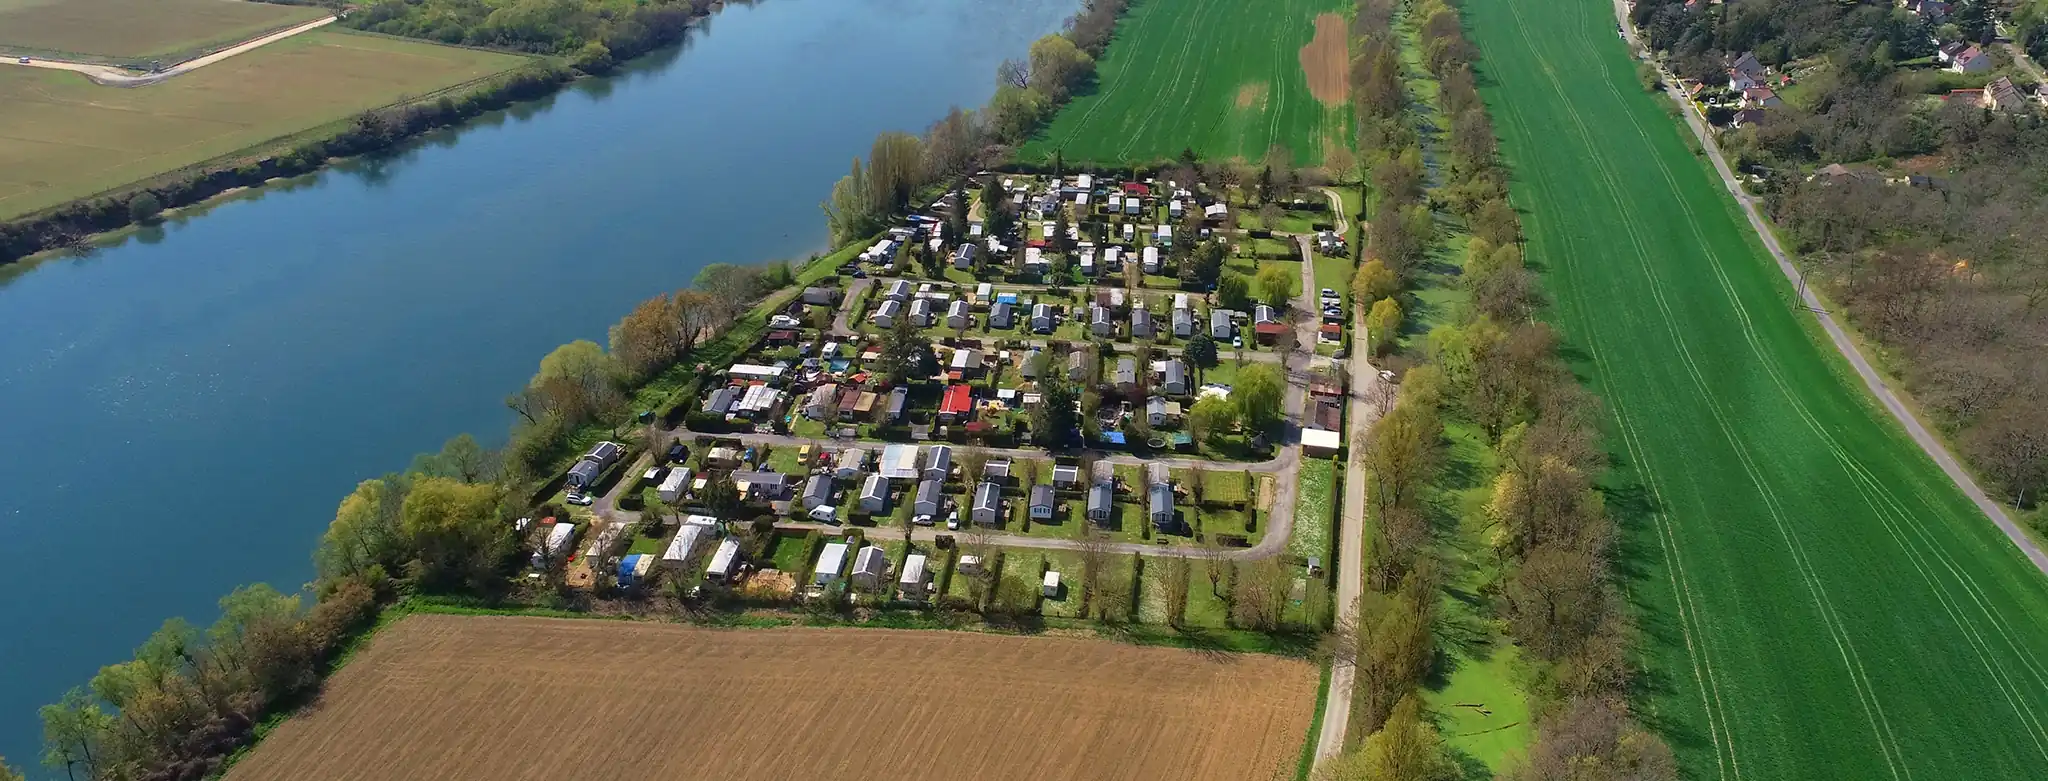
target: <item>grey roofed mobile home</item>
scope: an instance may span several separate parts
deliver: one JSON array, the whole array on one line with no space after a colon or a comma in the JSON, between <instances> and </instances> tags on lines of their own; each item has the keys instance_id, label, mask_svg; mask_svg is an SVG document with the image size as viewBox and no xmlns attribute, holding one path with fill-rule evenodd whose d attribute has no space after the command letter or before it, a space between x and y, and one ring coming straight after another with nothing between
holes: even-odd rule
<instances>
[{"instance_id":1,"label":"grey roofed mobile home","mask_svg":"<svg viewBox=\"0 0 2048 781\"><path fill-rule=\"evenodd\" d=\"M837 478L851 480L863 471L867 455L867 450L860 448L849 448L840 452L835 460L834 472Z\"/></svg>"},{"instance_id":2,"label":"grey roofed mobile home","mask_svg":"<svg viewBox=\"0 0 2048 781\"><path fill-rule=\"evenodd\" d=\"M1085 513L1088 519L1104 524L1110 520L1113 509L1113 489L1111 484L1106 482L1096 484L1090 488Z\"/></svg>"},{"instance_id":3,"label":"grey roofed mobile home","mask_svg":"<svg viewBox=\"0 0 2048 781\"><path fill-rule=\"evenodd\" d=\"M803 494L803 503L806 509L810 509L829 504L833 485L833 479L827 475L820 474L810 477L805 486Z\"/></svg>"},{"instance_id":4,"label":"grey roofed mobile home","mask_svg":"<svg viewBox=\"0 0 2048 781\"><path fill-rule=\"evenodd\" d=\"M876 545L867 545L856 553L854 564L849 578L857 587L868 590L876 589L885 581L881 580L888 570L888 558L886 550Z\"/></svg>"},{"instance_id":5,"label":"grey roofed mobile home","mask_svg":"<svg viewBox=\"0 0 2048 781\"><path fill-rule=\"evenodd\" d=\"M624 453L624 447L616 442L602 441L593 446L591 450L584 455L583 459L597 462L601 468L607 468L617 461Z\"/></svg>"},{"instance_id":6,"label":"grey roofed mobile home","mask_svg":"<svg viewBox=\"0 0 2048 781\"><path fill-rule=\"evenodd\" d=\"M1051 306L1040 303L1033 305L1030 325L1033 330L1040 333L1049 333L1054 329Z\"/></svg>"},{"instance_id":7,"label":"grey roofed mobile home","mask_svg":"<svg viewBox=\"0 0 2048 781\"><path fill-rule=\"evenodd\" d=\"M879 513L887 510L887 504L889 484L887 479L878 474L868 476L862 487L859 501L862 511L870 513Z\"/></svg>"},{"instance_id":8,"label":"grey roofed mobile home","mask_svg":"<svg viewBox=\"0 0 2048 781\"><path fill-rule=\"evenodd\" d=\"M1149 517L1156 527L1164 528L1172 525L1174 513L1173 493L1171 487L1164 483L1156 483L1149 490Z\"/></svg>"},{"instance_id":9,"label":"grey roofed mobile home","mask_svg":"<svg viewBox=\"0 0 2048 781\"><path fill-rule=\"evenodd\" d=\"M1078 381L1085 378L1087 370L1087 353L1082 350L1076 350L1068 354L1068 369L1067 376L1070 381Z\"/></svg>"},{"instance_id":10,"label":"grey roofed mobile home","mask_svg":"<svg viewBox=\"0 0 2048 781\"><path fill-rule=\"evenodd\" d=\"M1163 396L1155 395L1149 398L1146 404L1147 423L1152 426L1160 426L1166 424L1166 401Z\"/></svg>"},{"instance_id":11,"label":"grey roofed mobile home","mask_svg":"<svg viewBox=\"0 0 2048 781\"><path fill-rule=\"evenodd\" d=\"M929 516L937 516L941 510L941 481L928 479L920 482L916 491L912 510L914 515Z\"/></svg>"},{"instance_id":12,"label":"grey roofed mobile home","mask_svg":"<svg viewBox=\"0 0 2048 781\"><path fill-rule=\"evenodd\" d=\"M729 475L735 483L747 483L747 492L758 492L769 498L779 497L787 488L790 482L788 475L770 471L734 471Z\"/></svg>"},{"instance_id":13,"label":"grey roofed mobile home","mask_svg":"<svg viewBox=\"0 0 2048 781\"><path fill-rule=\"evenodd\" d=\"M1184 394L1189 392L1186 367L1179 358L1166 360L1163 375L1162 389L1167 393L1174 394Z\"/></svg>"},{"instance_id":14,"label":"grey roofed mobile home","mask_svg":"<svg viewBox=\"0 0 2048 781\"><path fill-rule=\"evenodd\" d=\"M933 321L933 307L930 299L918 298L911 303L909 315L913 324L919 327L929 327Z\"/></svg>"},{"instance_id":15,"label":"grey roofed mobile home","mask_svg":"<svg viewBox=\"0 0 2048 781\"><path fill-rule=\"evenodd\" d=\"M877 325L885 328L894 327L895 319L901 315L902 306L900 301L892 299L884 301L871 317Z\"/></svg>"},{"instance_id":16,"label":"grey roofed mobile home","mask_svg":"<svg viewBox=\"0 0 2048 781\"><path fill-rule=\"evenodd\" d=\"M928 480L945 480L950 471L951 462L951 447L947 445L934 445L927 450L922 476Z\"/></svg>"},{"instance_id":17,"label":"grey roofed mobile home","mask_svg":"<svg viewBox=\"0 0 2048 781\"><path fill-rule=\"evenodd\" d=\"M1127 357L1119 358L1115 375L1115 381L1119 388L1124 388L1128 386L1135 386L1137 379L1135 359Z\"/></svg>"},{"instance_id":18,"label":"grey roofed mobile home","mask_svg":"<svg viewBox=\"0 0 2048 781\"><path fill-rule=\"evenodd\" d=\"M971 267L974 261L977 247L974 243L966 243L960 245L953 254L954 265L956 269L967 269Z\"/></svg>"},{"instance_id":19,"label":"grey roofed mobile home","mask_svg":"<svg viewBox=\"0 0 2048 781\"><path fill-rule=\"evenodd\" d=\"M1222 340L1231 339L1233 327L1232 318L1233 313L1227 309L1217 308L1210 311L1210 335L1213 339Z\"/></svg>"},{"instance_id":20,"label":"grey roofed mobile home","mask_svg":"<svg viewBox=\"0 0 2048 781\"><path fill-rule=\"evenodd\" d=\"M1013 314L1012 307L1009 303L997 302L991 308L989 323L991 327L1007 329L1012 327L1012 318Z\"/></svg>"},{"instance_id":21,"label":"grey roofed mobile home","mask_svg":"<svg viewBox=\"0 0 2048 781\"><path fill-rule=\"evenodd\" d=\"M964 328L971 324L970 305L964 300L954 300L949 306L947 318L947 326L957 328Z\"/></svg>"},{"instance_id":22,"label":"grey roofed mobile home","mask_svg":"<svg viewBox=\"0 0 2048 781\"><path fill-rule=\"evenodd\" d=\"M1050 485L1040 484L1033 487L1030 493L1028 508L1029 516L1033 519L1050 519L1054 513L1054 492Z\"/></svg>"},{"instance_id":23,"label":"grey roofed mobile home","mask_svg":"<svg viewBox=\"0 0 2048 781\"><path fill-rule=\"evenodd\" d=\"M741 389L730 386L725 386L708 395L703 405L702 410L707 413L723 415L729 411L734 403L742 393Z\"/></svg>"},{"instance_id":24,"label":"grey roofed mobile home","mask_svg":"<svg viewBox=\"0 0 2048 781\"><path fill-rule=\"evenodd\" d=\"M1135 338L1150 338L1153 334L1153 318L1148 310L1141 308L1132 309L1131 318L1131 335Z\"/></svg>"},{"instance_id":25,"label":"grey roofed mobile home","mask_svg":"<svg viewBox=\"0 0 2048 781\"><path fill-rule=\"evenodd\" d=\"M596 462L585 459L579 461L569 469L565 478L568 485L577 489L587 488L596 482L603 470Z\"/></svg>"},{"instance_id":26,"label":"grey roofed mobile home","mask_svg":"<svg viewBox=\"0 0 2048 781\"><path fill-rule=\"evenodd\" d=\"M974 523L984 525L994 525L999 519L1001 511L1001 489L993 482L981 482L975 493L972 511L972 519Z\"/></svg>"},{"instance_id":27,"label":"grey roofed mobile home","mask_svg":"<svg viewBox=\"0 0 2048 781\"><path fill-rule=\"evenodd\" d=\"M1100 306L1092 306L1090 312L1091 330L1095 335L1102 336L1113 335L1115 329L1107 308Z\"/></svg>"},{"instance_id":28,"label":"grey roofed mobile home","mask_svg":"<svg viewBox=\"0 0 2048 781\"><path fill-rule=\"evenodd\" d=\"M907 386L900 386L891 391L888 407L888 414L891 422L900 421L903 417L907 402L908 390Z\"/></svg>"},{"instance_id":29,"label":"grey roofed mobile home","mask_svg":"<svg viewBox=\"0 0 2048 781\"><path fill-rule=\"evenodd\" d=\"M910 281L898 279L891 283L886 296L889 300L902 301L908 299L912 292L912 287Z\"/></svg>"},{"instance_id":30,"label":"grey roofed mobile home","mask_svg":"<svg viewBox=\"0 0 2048 781\"><path fill-rule=\"evenodd\" d=\"M1255 307L1253 320L1255 324L1261 323L1276 322L1276 312L1271 306L1264 304L1260 304Z\"/></svg>"},{"instance_id":31,"label":"grey roofed mobile home","mask_svg":"<svg viewBox=\"0 0 2048 781\"><path fill-rule=\"evenodd\" d=\"M1175 336L1191 336L1193 331L1193 318L1190 310L1185 308L1175 308L1172 313L1172 331Z\"/></svg>"},{"instance_id":32,"label":"grey roofed mobile home","mask_svg":"<svg viewBox=\"0 0 2048 781\"><path fill-rule=\"evenodd\" d=\"M1056 464L1053 469L1052 476L1054 484L1064 486L1078 485L1080 481L1080 472L1078 466L1066 464Z\"/></svg>"},{"instance_id":33,"label":"grey roofed mobile home","mask_svg":"<svg viewBox=\"0 0 2048 781\"><path fill-rule=\"evenodd\" d=\"M834 288L818 287L806 287L802 294L802 300L807 304L829 305L835 302L837 297L837 292Z\"/></svg>"}]
</instances>

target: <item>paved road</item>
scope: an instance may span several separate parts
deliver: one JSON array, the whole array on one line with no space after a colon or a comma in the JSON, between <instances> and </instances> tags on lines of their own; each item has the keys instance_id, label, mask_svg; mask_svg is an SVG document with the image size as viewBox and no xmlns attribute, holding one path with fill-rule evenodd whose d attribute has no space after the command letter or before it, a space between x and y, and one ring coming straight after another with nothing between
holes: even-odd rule
<instances>
[{"instance_id":1,"label":"paved road","mask_svg":"<svg viewBox=\"0 0 2048 781\"><path fill-rule=\"evenodd\" d=\"M2010 56L2014 63L2030 76L2038 84L2048 84L2048 75L2026 54L2025 50L2009 42L1999 44Z\"/></svg>"},{"instance_id":2,"label":"paved road","mask_svg":"<svg viewBox=\"0 0 2048 781\"><path fill-rule=\"evenodd\" d=\"M262 36L198 58L192 59L155 73L138 74L119 68L101 65L32 57L26 65L32 67L73 71L83 74L96 83L109 86L134 87L152 84L210 65L268 44L331 24L338 19L330 16ZM19 58L6 58L0 62L20 66Z\"/></svg>"},{"instance_id":3,"label":"paved road","mask_svg":"<svg viewBox=\"0 0 2048 781\"><path fill-rule=\"evenodd\" d=\"M1722 154L1708 127L1677 87L1674 79L1666 73L1666 93L1679 104L1688 126L1707 153L1724 186L1731 193L1782 271L1801 291L1802 303L1815 314L1837 351L1849 362L1872 394L1876 396L1890 414L1905 428L1913 440L2042 572L2048 575L2048 555L2012 520L2001 505L1989 498L1946 448L1944 444L1917 419L1860 352L1832 315L1823 309L1815 293L1801 279L1801 275L1761 215L1758 204L1743 188ZM1624 27L1626 39L1641 57L1642 47L1632 27L1628 26L1623 0L1615 0L1616 15Z\"/></svg>"},{"instance_id":4,"label":"paved road","mask_svg":"<svg viewBox=\"0 0 2048 781\"><path fill-rule=\"evenodd\" d=\"M857 332L850 319L853 304L868 287L877 281L870 278L853 279L841 298L832 327L833 335L852 335Z\"/></svg>"}]
</instances>

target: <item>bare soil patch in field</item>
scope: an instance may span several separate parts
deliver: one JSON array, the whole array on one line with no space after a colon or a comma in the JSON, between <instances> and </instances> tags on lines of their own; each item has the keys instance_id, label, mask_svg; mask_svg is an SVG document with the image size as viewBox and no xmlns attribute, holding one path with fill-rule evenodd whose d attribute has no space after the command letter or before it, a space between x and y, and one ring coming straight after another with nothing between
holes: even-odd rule
<instances>
[{"instance_id":1,"label":"bare soil patch in field","mask_svg":"<svg viewBox=\"0 0 2048 781\"><path fill-rule=\"evenodd\" d=\"M1240 86L1235 97L1235 107L1240 110L1263 110L1265 105L1269 89L1267 84L1263 82L1251 82Z\"/></svg>"},{"instance_id":2,"label":"bare soil patch in field","mask_svg":"<svg viewBox=\"0 0 2048 781\"><path fill-rule=\"evenodd\" d=\"M1310 718L1318 676L1307 662L1263 655L1223 655L1074 638L858 629L710 629L671 624L592 620L415 615L386 629L333 679L319 704L278 728L227 775L229 781L606 778L1059 779L1099 778L1266 779L1297 761Z\"/></svg>"},{"instance_id":3,"label":"bare soil patch in field","mask_svg":"<svg viewBox=\"0 0 2048 781\"><path fill-rule=\"evenodd\" d=\"M0 46L36 51L116 58L161 58L168 65L278 29L316 19L326 13L323 9L305 6L288 6L236 0L0 0Z\"/></svg>"},{"instance_id":4,"label":"bare soil patch in field","mask_svg":"<svg viewBox=\"0 0 2048 781\"><path fill-rule=\"evenodd\" d=\"M1329 106L1341 106L1348 99L1346 22L1341 14L1325 13L1317 16L1314 21L1315 35L1300 51L1301 66L1307 78L1311 94L1320 102Z\"/></svg>"}]
</instances>

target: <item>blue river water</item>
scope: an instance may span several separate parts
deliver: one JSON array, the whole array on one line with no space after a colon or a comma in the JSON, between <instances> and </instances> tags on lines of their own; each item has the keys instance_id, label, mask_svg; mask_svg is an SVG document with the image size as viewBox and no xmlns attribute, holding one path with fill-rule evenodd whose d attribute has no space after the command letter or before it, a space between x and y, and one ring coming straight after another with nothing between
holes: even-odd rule
<instances>
[{"instance_id":1,"label":"blue river water","mask_svg":"<svg viewBox=\"0 0 2048 781\"><path fill-rule=\"evenodd\" d=\"M607 328L641 298L686 286L704 264L802 256L826 248L820 202L879 130L920 130L952 106L978 107L994 89L994 68L1075 11L1079 0L767 0L727 8L683 46L642 59L621 73L428 139L404 151L236 198L93 254L0 270L0 626L0 754L40 778L37 708L121 658L170 615L211 622L217 598L239 584L264 581L289 590L311 578L310 553L338 502L358 480L398 468L464 430L500 442L511 418L501 402L555 345L583 337L604 343Z\"/></svg>"}]
</instances>

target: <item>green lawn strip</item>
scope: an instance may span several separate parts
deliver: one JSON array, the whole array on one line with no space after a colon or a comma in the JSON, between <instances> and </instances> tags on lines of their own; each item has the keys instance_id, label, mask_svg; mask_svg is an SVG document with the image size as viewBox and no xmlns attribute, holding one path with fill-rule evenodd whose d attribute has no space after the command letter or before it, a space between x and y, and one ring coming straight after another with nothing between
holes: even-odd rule
<instances>
[{"instance_id":1,"label":"green lawn strip","mask_svg":"<svg viewBox=\"0 0 2048 781\"><path fill-rule=\"evenodd\" d=\"M1487 657L1474 659L1455 652L1446 654L1445 666L1451 671L1440 687L1426 687L1421 695L1437 717L1437 726L1448 747L1484 765L1490 778L1506 771L1514 760L1523 755L1534 736L1534 726L1526 698L1517 682L1516 659L1519 651L1511 644L1502 643Z\"/></svg>"},{"instance_id":2,"label":"green lawn strip","mask_svg":"<svg viewBox=\"0 0 2048 781\"><path fill-rule=\"evenodd\" d=\"M1304 457L1298 467L1297 476L1298 483L1294 526L1288 544L1288 552L1294 556L1319 558L1327 566L1331 566L1331 531L1336 499L1336 466L1326 459Z\"/></svg>"},{"instance_id":3,"label":"green lawn strip","mask_svg":"<svg viewBox=\"0 0 2048 781\"><path fill-rule=\"evenodd\" d=\"M1530 265L1540 269L1575 368L1603 399L1618 467L1604 485L1625 537L1618 547L1627 594L1643 629L1647 689L1639 706L1670 739L1689 777L1708 777L1737 764L1754 777L1897 777L1985 779L2034 776L2044 756L2035 722L2048 712L2048 672L2026 649L2048 647L2048 583L1840 370L1840 359L1813 340L1811 316L1787 305L1790 285L1762 253L1728 197L1693 156L1661 101L1637 87L1633 62L1614 36L1610 5L1587 0L1532 10L1505 0L1474 0L1464 6L1467 26L1483 53L1480 80L1515 172L1513 197L1525 217Z\"/></svg>"},{"instance_id":4,"label":"green lawn strip","mask_svg":"<svg viewBox=\"0 0 2048 781\"><path fill-rule=\"evenodd\" d=\"M1313 707L1311 720L1297 764L1295 776L1296 781L1308 781L1317 751L1329 694L1332 666L1327 662L1320 665L1319 684Z\"/></svg>"}]
</instances>

